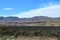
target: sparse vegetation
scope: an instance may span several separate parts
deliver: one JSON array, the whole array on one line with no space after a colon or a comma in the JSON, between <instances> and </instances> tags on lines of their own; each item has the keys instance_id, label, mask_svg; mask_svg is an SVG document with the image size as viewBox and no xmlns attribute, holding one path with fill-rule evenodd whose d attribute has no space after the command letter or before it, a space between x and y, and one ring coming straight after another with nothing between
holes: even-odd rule
<instances>
[{"instance_id":1,"label":"sparse vegetation","mask_svg":"<svg viewBox=\"0 0 60 40\"><path fill-rule=\"evenodd\" d=\"M55 37L60 38L60 27L56 26L11 26L7 27L3 26L4 27L0 27L0 37L9 36L14 36L14 38L17 38L18 36L23 37L28 37L26 36L31 37L35 37L33 36L42 37ZM6 38L2 39L4 40Z\"/></svg>"}]
</instances>

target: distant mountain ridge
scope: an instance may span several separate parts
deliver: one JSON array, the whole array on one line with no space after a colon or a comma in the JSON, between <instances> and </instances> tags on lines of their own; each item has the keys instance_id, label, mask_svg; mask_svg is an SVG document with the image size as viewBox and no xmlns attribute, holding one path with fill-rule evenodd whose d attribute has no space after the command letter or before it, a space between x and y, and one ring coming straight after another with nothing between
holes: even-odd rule
<instances>
[{"instance_id":1,"label":"distant mountain ridge","mask_svg":"<svg viewBox=\"0 0 60 40\"><path fill-rule=\"evenodd\" d=\"M7 26L15 26L13 25L22 26L60 26L60 17L52 18L53 17L41 16L34 16L36 17L28 18L24 18L12 17L0 17L0 26L4 26L2 25Z\"/></svg>"},{"instance_id":2,"label":"distant mountain ridge","mask_svg":"<svg viewBox=\"0 0 60 40\"><path fill-rule=\"evenodd\" d=\"M24 18L12 17L0 17L0 21L24 21L22 22L27 21L37 21L48 20L60 20L60 18L59 17L55 18L44 16L34 16L36 17L28 18Z\"/></svg>"}]
</instances>

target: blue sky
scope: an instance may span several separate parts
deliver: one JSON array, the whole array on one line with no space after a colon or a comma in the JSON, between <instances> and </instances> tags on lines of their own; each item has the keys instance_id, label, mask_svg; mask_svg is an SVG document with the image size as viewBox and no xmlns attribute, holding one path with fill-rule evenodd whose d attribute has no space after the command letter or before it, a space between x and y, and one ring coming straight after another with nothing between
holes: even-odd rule
<instances>
[{"instance_id":1,"label":"blue sky","mask_svg":"<svg viewBox=\"0 0 60 40\"><path fill-rule=\"evenodd\" d=\"M33 17L33 16L50 16L50 17L60 17L60 12L59 11L60 11L60 0L0 0L0 16L17 16L17 17L24 18L25 16L27 19L28 17ZM53 10L52 9L53 9ZM57 9L57 10L56 10ZM52 11L51 10L52 10ZM44 12L44 13L43 13Z\"/></svg>"}]
</instances>

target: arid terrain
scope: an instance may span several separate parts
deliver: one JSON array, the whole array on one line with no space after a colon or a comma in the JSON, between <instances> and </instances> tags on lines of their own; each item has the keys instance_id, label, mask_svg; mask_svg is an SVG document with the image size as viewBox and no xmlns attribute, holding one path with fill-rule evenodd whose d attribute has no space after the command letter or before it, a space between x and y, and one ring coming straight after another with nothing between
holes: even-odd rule
<instances>
[{"instance_id":1,"label":"arid terrain","mask_svg":"<svg viewBox=\"0 0 60 40\"><path fill-rule=\"evenodd\" d=\"M48 17L44 16L35 16L37 17L28 18L24 18L12 17L0 17L0 26L4 25L7 26L11 26L9 25L14 26L14 25L21 26L60 26L60 18L59 17L55 18Z\"/></svg>"},{"instance_id":2,"label":"arid terrain","mask_svg":"<svg viewBox=\"0 0 60 40\"><path fill-rule=\"evenodd\" d=\"M60 40L60 26L59 28L60 24L60 18L54 18L43 16L37 16L39 17L26 18L10 17L0 17L0 40Z\"/></svg>"}]
</instances>

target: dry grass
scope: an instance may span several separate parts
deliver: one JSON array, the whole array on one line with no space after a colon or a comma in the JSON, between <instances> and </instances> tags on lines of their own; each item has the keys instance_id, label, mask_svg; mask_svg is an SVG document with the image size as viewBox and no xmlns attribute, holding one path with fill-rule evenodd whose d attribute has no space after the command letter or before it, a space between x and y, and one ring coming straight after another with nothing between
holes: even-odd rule
<instances>
[{"instance_id":1,"label":"dry grass","mask_svg":"<svg viewBox=\"0 0 60 40\"><path fill-rule=\"evenodd\" d=\"M6 39L7 40L58 40L57 37L21 37L13 38L15 37L11 37ZM2 40L1 38L0 40Z\"/></svg>"}]
</instances>

